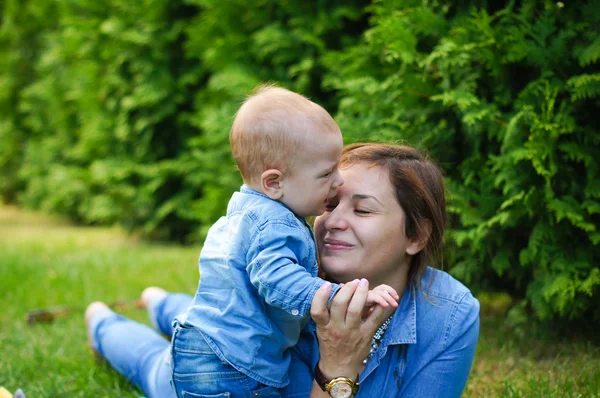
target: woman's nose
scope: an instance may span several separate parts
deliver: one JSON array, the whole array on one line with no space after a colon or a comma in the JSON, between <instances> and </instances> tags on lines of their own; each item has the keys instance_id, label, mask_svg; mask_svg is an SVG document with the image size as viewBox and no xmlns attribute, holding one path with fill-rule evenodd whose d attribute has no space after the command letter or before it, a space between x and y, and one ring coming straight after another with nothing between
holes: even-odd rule
<instances>
[{"instance_id":1,"label":"woman's nose","mask_svg":"<svg viewBox=\"0 0 600 398\"><path fill-rule=\"evenodd\" d=\"M344 212L340 205L337 205L333 210L328 213L324 222L324 227L325 225L326 230L343 230L347 228L347 222L344 216Z\"/></svg>"}]
</instances>

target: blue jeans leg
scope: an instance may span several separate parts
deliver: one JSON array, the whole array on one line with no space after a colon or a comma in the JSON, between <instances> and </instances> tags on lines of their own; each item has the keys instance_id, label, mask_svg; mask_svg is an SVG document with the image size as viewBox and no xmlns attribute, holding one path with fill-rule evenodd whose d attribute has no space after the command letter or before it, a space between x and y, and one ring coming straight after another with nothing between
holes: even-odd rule
<instances>
[{"instance_id":1,"label":"blue jeans leg","mask_svg":"<svg viewBox=\"0 0 600 398\"><path fill-rule=\"evenodd\" d=\"M192 296L181 293L170 293L154 302L148 303L148 312L151 322L157 330L170 338L173 333L173 320L176 316L186 312L192 300Z\"/></svg>"},{"instance_id":2,"label":"blue jeans leg","mask_svg":"<svg viewBox=\"0 0 600 398\"><path fill-rule=\"evenodd\" d=\"M170 383L171 376L170 359L170 343L150 327L119 315L109 310L97 312L91 320L89 329L95 349L105 358L112 367L134 384L140 387L149 398L174 398L175 394Z\"/></svg>"}]
</instances>

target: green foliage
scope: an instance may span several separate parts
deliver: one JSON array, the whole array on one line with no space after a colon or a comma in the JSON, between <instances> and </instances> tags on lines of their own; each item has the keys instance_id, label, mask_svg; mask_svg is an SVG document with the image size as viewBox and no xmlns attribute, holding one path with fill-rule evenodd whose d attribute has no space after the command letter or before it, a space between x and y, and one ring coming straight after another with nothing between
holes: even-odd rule
<instances>
[{"instance_id":1,"label":"green foliage","mask_svg":"<svg viewBox=\"0 0 600 398\"><path fill-rule=\"evenodd\" d=\"M175 173L170 162L183 151L186 139L195 133L188 125L179 125L179 109L191 95L189 89L178 81L180 64L184 60L178 54L184 21L168 18L182 12L183 4L152 0L134 3L123 1L82 1L73 2L54 2L58 15L55 29L44 36L43 52L35 64L39 78L29 84L23 91L19 110L25 121L32 137L28 140L20 176L28 182L19 199L29 206L66 214L85 223L106 223L119 222L127 228L166 237L191 228L176 220L170 225L164 220L169 216L162 209L179 186L181 176Z\"/></svg>"},{"instance_id":2,"label":"green foliage","mask_svg":"<svg viewBox=\"0 0 600 398\"><path fill-rule=\"evenodd\" d=\"M401 140L427 148L445 169L450 197L451 229L448 239L453 248L448 257L452 272L471 285L506 290L524 296L540 318L561 317L576 318L591 314L600 319L597 303L600 292L600 237L599 164L595 155L600 153L600 134L593 116L600 104L598 28L600 21L600 2L591 2L581 7L526 1L521 3L509 2L504 8L493 10L462 4L399 1L374 3L371 24L359 44L327 57L330 73L325 80L327 87L339 90L341 99L337 118L348 141Z\"/></svg>"},{"instance_id":3,"label":"green foliage","mask_svg":"<svg viewBox=\"0 0 600 398\"><path fill-rule=\"evenodd\" d=\"M36 79L37 75L33 66L39 55L42 38L45 32L53 28L54 9L43 1L35 7L17 0L4 0L0 5L0 198L10 201L14 200L17 194L23 187L23 181L19 179L16 173L23 161L24 151L24 142L28 135L24 122L19 116L18 111L21 90L27 85Z\"/></svg>"},{"instance_id":4,"label":"green foliage","mask_svg":"<svg viewBox=\"0 0 600 398\"><path fill-rule=\"evenodd\" d=\"M600 104L600 34L600 0L579 4L531 1L497 3L401 0L312 2L183 0L16 1L6 0L0 5L0 194L4 200L63 214L83 223L121 224L127 229L152 238L199 241L224 210L229 196L242 183L229 153L228 132L236 108L255 85L272 80L310 97L334 113L347 141L404 141L428 150L446 171L451 218L446 261L453 273L473 287L504 290L523 299L542 318L600 316L593 304L600 296L600 186L598 154L600 138L595 117Z\"/></svg>"},{"instance_id":5,"label":"green foliage","mask_svg":"<svg viewBox=\"0 0 600 398\"><path fill-rule=\"evenodd\" d=\"M8 83L0 85L0 107L9 119L0 119L0 172L3 178L0 191L5 200L12 201L18 193L18 201L30 207L65 214L82 223L119 223L127 229L150 237L186 241L202 239L211 223L223 213L229 196L242 184L229 151L228 134L234 112L242 100L259 82L274 81L311 96L322 96L320 81L323 71L319 58L330 47L339 47L361 16L362 5L343 2L314 7L309 4L265 1L250 5L243 2L145 0L133 3L125 0L71 1L30 0L24 3L10 1L3 7L2 48L10 57L1 66ZM12 20L27 19L31 14L39 17L24 28ZM27 40L34 41L33 52L26 57L21 55ZM14 69L20 67L31 68L30 75L23 75ZM42 17L51 12L54 17L47 21Z\"/></svg>"}]
</instances>

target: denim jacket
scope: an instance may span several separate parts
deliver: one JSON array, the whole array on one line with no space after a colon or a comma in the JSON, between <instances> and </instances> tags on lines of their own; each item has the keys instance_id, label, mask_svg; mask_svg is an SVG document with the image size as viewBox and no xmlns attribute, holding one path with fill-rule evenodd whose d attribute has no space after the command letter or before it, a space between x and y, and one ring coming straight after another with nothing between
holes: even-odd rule
<instances>
[{"instance_id":1,"label":"denim jacket","mask_svg":"<svg viewBox=\"0 0 600 398\"><path fill-rule=\"evenodd\" d=\"M182 326L196 328L218 357L246 375L264 384L281 388L289 383L288 370L290 362L290 353L288 349L295 346L302 330L308 324L310 307L316 290L325 282L317 276L316 247L312 231L304 219L298 218L284 205L244 185L230 199L226 216L220 218L210 229L200 255L199 264L201 278L197 292L188 311L176 319ZM339 290L339 286L334 285L330 299Z\"/></svg>"},{"instance_id":2,"label":"denim jacket","mask_svg":"<svg viewBox=\"0 0 600 398\"><path fill-rule=\"evenodd\" d=\"M423 292L413 286L407 288L378 349L359 377L360 384L357 398L383 397L388 398L400 397L439 398L459 398L465 386L474 356L479 334L479 304L466 287L443 271L428 268L422 280ZM290 384L284 389L283 397L308 397L312 386L313 370L319 358L318 344L314 331L316 325L311 321L293 352L294 359L290 368Z\"/></svg>"}]
</instances>

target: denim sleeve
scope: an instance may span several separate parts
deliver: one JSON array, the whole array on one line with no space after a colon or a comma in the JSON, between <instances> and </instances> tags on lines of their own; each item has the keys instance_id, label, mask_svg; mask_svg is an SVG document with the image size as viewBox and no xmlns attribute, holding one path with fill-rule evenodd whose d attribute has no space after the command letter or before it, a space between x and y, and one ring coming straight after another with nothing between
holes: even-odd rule
<instances>
[{"instance_id":1,"label":"denim sleeve","mask_svg":"<svg viewBox=\"0 0 600 398\"><path fill-rule=\"evenodd\" d=\"M458 305L452 325L452 329L448 331L448 338L444 350L435 358L423 367L404 389L401 396L406 397L435 398L456 398L460 397L467 381L472 364L479 335L479 303L469 292Z\"/></svg>"},{"instance_id":2,"label":"denim sleeve","mask_svg":"<svg viewBox=\"0 0 600 398\"><path fill-rule=\"evenodd\" d=\"M259 231L251 241L248 254L250 260L247 264L247 270L251 282L268 304L280 308L289 313L300 316L308 316L315 292L326 282L316 276L312 276L309 270L302 265L303 254L308 252L306 239L304 233L296 227L283 223L269 226ZM340 288L334 284L329 301ZM307 266L312 267L313 263Z\"/></svg>"}]
</instances>

